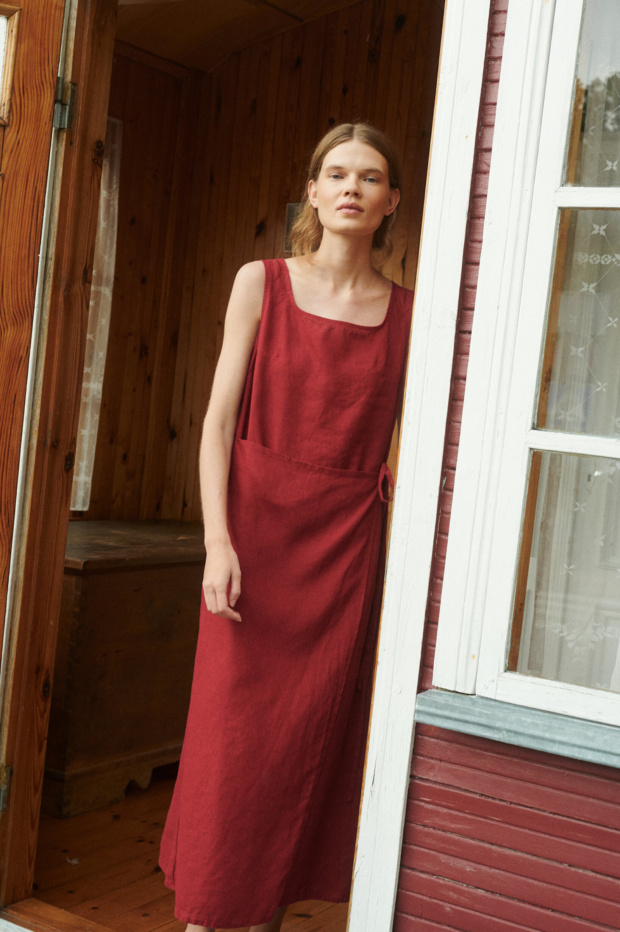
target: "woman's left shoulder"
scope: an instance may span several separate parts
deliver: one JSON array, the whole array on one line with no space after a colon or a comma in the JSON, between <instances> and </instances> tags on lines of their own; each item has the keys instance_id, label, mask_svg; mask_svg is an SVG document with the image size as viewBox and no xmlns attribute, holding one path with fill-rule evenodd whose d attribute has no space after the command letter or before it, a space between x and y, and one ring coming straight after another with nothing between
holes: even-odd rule
<instances>
[{"instance_id":1,"label":"woman's left shoulder","mask_svg":"<svg viewBox=\"0 0 620 932\"><path fill-rule=\"evenodd\" d=\"M413 297L414 291L403 285L402 285L395 281L388 279L387 280L390 284L394 286L394 288L404 296Z\"/></svg>"},{"instance_id":2,"label":"woman's left shoulder","mask_svg":"<svg viewBox=\"0 0 620 932\"><path fill-rule=\"evenodd\" d=\"M396 282L392 282L395 294L401 306L410 310L412 308L414 295L414 291Z\"/></svg>"}]
</instances>

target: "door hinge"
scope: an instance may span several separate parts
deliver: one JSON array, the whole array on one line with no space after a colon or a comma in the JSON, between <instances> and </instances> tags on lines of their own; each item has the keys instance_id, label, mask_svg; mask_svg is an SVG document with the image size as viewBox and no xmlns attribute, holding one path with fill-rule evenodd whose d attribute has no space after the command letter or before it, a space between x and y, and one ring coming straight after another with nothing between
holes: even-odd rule
<instances>
[{"instance_id":1,"label":"door hinge","mask_svg":"<svg viewBox=\"0 0 620 932\"><path fill-rule=\"evenodd\" d=\"M8 807L8 798L11 779L13 771L12 767L5 765L0 765L0 811L5 811Z\"/></svg>"},{"instance_id":2,"label":"door hinge","mask_svg":"<svg viewBox=\"0 0 620 932\"><path fill-rule=\"evenodd\" d=\"M71 82L69 86L68 99L65 103L65 83L63 77L59 75L57 78L56 90L54 102L53 126L58 129L71 129L73 122L73 116L77 86Z\"/></svg>"}]
</instances>

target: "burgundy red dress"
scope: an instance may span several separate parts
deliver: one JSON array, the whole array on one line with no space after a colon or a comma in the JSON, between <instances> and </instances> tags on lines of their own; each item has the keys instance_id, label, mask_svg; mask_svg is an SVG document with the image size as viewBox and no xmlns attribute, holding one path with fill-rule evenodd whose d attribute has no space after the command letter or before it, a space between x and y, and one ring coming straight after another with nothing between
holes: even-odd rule
<instances>
[{"instance_id":1,"label":"burgundy red dress","mask_svg":"<svg viewBox=\"0 0 620 932\"><path fill-rule=\"evenodd\" d=\"M393 284L385 320L377 326L359 325L306 313L295 304L287 264L281 259L267 261L262 316L247 375L232 454L228 496L229 530L242 570L242 592L237 604L242 624L211 615L203 600L189 714L177 781L161 844L160 861L167 886L176 891L175 915L182 921L228 929L269 921L277 907L310 898L338 902L348 900L355 846L382 579L387 456L400 393L410 325L412 292Z\"/></svg>"}]
</instances>

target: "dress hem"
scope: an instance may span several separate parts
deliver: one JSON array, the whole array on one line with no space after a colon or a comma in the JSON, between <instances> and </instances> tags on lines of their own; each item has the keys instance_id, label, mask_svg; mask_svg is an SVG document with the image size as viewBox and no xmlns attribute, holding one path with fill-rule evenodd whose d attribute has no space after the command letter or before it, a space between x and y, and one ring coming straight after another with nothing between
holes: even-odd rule
<instances>
[{"instance_id":1,"label":"dress hem","mask_svg":"<svg viewBox=\"0 0 620 932\"><path fill-rule=\"evenodd\" d=\"M240 917L221 919L206 918L202 915L175 909L174 914L175 918L182 922L210 927L225 930L232 930L245 926L259 925L270 922L279 906L284 904L280 904L271 910L269 914L260 918L249 919L245 916ZM334 904L348 903L350 893L333 896L318 895L316 891L298 890L294 898L287 905L287 909L296 903L310 900L314 900ZM175 888L172 881L164 875L164 885L174 892Z\"/></svg>"}]
</instances>

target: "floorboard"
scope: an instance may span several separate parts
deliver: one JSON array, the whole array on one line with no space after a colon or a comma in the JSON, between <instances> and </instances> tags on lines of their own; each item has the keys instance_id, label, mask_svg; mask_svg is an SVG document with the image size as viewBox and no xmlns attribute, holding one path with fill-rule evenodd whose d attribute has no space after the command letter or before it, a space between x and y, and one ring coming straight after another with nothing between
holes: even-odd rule
<instances>
[{"instance_id":1,"label":"floorboard","mask_svg":"<svg viewBox=\"0 0 620 932\"><path fill-rule=\"evenodd\" d=\"M95 924L116 932L184 932L185 924L174 919L174 894L163 885L163 874L157 863L161 835L174 784L170 767L154 771L153 779L147 791L131 785L123 802L64 820L42 815L36 864L34 898L50 908L66 911L72 929L74 921L85 928ZM330 904L317 901L308 901L290 906L283 924L283 932L346 932L348 904Z\"/></svg>"}]
</instances>

